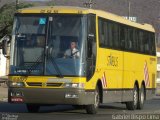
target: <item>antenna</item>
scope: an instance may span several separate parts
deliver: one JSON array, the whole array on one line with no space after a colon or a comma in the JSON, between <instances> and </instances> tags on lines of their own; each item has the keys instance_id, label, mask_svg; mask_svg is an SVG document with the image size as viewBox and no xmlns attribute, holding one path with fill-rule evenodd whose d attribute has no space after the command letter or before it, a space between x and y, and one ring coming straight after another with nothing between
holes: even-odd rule
<instances>
[{"instance_id":1,"label":"antenna","mask_svg":"<svg viewBox=\"0 0 160 120\"><path fill-rule=\"evenodd\" d=\"M93 0L89 0L89 2L84 2L83 4L85 7L92 8L95 3L93 3Z\"/></svg>"}]
</instances>

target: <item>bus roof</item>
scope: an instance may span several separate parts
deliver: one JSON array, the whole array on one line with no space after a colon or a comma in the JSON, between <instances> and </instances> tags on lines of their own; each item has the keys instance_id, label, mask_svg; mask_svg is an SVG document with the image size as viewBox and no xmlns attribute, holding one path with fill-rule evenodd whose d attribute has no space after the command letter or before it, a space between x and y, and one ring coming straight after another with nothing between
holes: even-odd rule
<instances>
[{"instance_id":1,"label":"bus roof","mask_svg":"<svg viewBox=\"0 0 160 120\"><path fill-rule=\"evenodd\" d=\"M37 7L34 7L21 9L17 12L20 13L61 13L68 14L66 13L71 14L88 14L90 13L95 14L100 17L105 18L109 20L110 20L123 24L135 27L141 29L153 32L155 32L155 30L152 25L148 24L142 24L134 22L133 22L122 17L105 11L100 10L96 10L92 9L79 7L69 6L41 6Z\"/></svg>"}]
</instances>

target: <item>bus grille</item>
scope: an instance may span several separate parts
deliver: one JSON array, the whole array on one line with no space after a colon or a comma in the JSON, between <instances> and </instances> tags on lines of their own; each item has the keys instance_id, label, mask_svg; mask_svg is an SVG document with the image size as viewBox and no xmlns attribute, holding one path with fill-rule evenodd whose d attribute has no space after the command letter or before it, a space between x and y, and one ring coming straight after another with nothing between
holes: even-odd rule
<instances>
[{"instance_id":1,"label":"bus grille","mask_svg":"<svg viewBox=\"0 0 160 120\"><path fill-rule=\"evenodd\" d=\"M43 87L41 86L46 87L44 86L49 87L59 87L64 83L48 83L34 82L27 82L27 85L33 87Z\"/></svg>"},{"instance_id":2,"label":"bus grille","mask_svg":"<svg viewBox=\"0 0 160 120\"><path fill-rule=\"evenodd\" d=\"M41 87L42 85L42 83L40 82L27 82L28 86L37 86Z\"/></svg>"},{"instance_id":3,"label":"bus grille","mask_svg":"<svg viewBox=\"0 0 160 120\"><path fill-rule=\"evenodd\" d=\"M59 87L63 84L61 83L47 83L47 85L45 86L50 87Z\"/></svg>"}]
</instances>

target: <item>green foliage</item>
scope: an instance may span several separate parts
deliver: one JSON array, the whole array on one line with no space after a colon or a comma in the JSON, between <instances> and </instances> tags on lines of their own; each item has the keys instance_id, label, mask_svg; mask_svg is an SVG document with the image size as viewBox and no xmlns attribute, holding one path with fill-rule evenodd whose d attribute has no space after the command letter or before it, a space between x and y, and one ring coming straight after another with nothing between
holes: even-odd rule
<instances>
[{"instance_id":1,"label":"green foliage","mask_svg":"<svg viewBox=\"0 0 160 120\"><path fill-rule=\"evenodd\" d=\"M11 28L13 21L13 15L16 10L14 5L12 4L6 4L0 8L0 38L1 38L6 34L10 33L11 32Z\"/></svg>"},{"instance_id":2,"label":"green foliage","mask_svg":"<svg viewBox=\"0 0 160 120\"><path fill-rule=\"evenodd\" d=\"M55 6L55 4L54 0L52 0L48 2L47 5L48 6Z\"/></svg>"},{"instance_id":3,"label":"green foliage","mask_svg":"<svg viewBox=\"0 0 160 120\"><path fill-rule=\"evenodd\" d=\"M24 3L20 3L18 6L18 9L26 8L34 6L33 4L27 3L28 4Z\"/></svg>"},{"instance_id":4,"label":"green foliage","mask_svg":"<svg viewBox=\"0 0 160 120\"><path fill-rule=\"evenodd\" d=\"M11 4L6 4L1 7L0 10L0 37L1 39L4 35L8 34L11 34L13 22L15 11L16 13L16 7L15 3L9 3ZM33 6L33 4L29 4L21 3L17 6L18 9L25 8Z\"/></svg>"}]
</instances>

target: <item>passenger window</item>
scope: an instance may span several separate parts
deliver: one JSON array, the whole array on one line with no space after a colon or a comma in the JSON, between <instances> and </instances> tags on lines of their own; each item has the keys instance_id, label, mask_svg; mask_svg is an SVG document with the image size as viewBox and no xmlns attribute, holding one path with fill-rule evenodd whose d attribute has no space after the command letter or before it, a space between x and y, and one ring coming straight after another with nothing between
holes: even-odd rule
<instances>
[{"instance_id":1,"label":"passenger window","mask_svg":"<svg viewBox=\"0 0 160 120\"><path fill-rule=\"evenodd\" d=\"M149 54L149 33L148 32L144 32L144 38L143 36L144 42L144 49L145 53Z\"/></svg>"},{"instance_id":2,"label":"passenger window","mask_svg":"<svg viewBox=\"0 0 160 120\"><path fill-rule=\"evenodd\" d=\"M143 36L144 36L143 31L139 31L139 38L140 50L141 53L144 53L144 44L143 39L144 41Z\"/></svg>"},{"instance_id":3,"label":"passenger window","mask_svg":"<svg viewBox=\"0 0 160 120\"><path fill-rule=\"evenodd\" d=\"M156 55L155 41L155 37L154 33L150 33L149 36L149 45L150 51L150 55Z\"/></svg>"}]
</instances>

